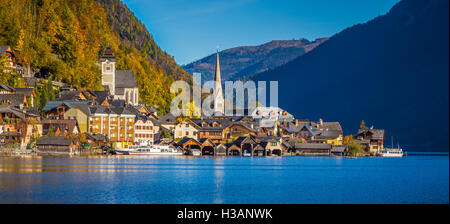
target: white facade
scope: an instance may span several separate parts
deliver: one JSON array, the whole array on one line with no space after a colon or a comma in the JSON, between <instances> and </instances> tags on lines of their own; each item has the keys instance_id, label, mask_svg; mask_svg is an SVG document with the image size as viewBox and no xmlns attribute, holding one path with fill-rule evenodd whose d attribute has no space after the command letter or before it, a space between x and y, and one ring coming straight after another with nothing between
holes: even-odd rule
<instances>
[{"instance_id":1,"label":"white facade","mask_svg":"<svg viewBox=\"0 0 450 224\"><path fill-rule=\"evenodd\" d=\"M101 62L102 74L102 85L104 86L108 86L110 90L111 95L114 95L115 93L115 64L116 62L106 59Z\"/></svg>"},{"instance_id":2,"label":"white facade","mask_svg":"<svg viewBox=\"0 0 450 224\"><path fill-rule=\"evenodd\" d=\"M159 141L159 126L154 124L151 120L144 120L140 119L135 122L135 142L141 145L150 145L154 144Z\"/></svg>"}]
</instances>

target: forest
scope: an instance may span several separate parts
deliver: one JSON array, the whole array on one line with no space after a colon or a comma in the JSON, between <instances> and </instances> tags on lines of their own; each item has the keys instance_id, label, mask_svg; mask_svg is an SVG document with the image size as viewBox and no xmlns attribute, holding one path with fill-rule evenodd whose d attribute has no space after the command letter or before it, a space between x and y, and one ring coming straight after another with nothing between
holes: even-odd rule
<instances>
[{"instance_id":1,"label":"forest","mask_svg":"<svg viewBox=\"0 0 450 224\"><path fill-rule=\"evenodd\" d=\"M118 0L105 1L97 2L93 0L24 0L18 1L0 0L0 45L9 45L15 53L19 63L31 74L38 72L52 80L61 81L82 89L102 90L100 69L98 63L99 58L107 46L111 46L118 61L117 70L134 70L139 88L140 102L155 107L162 114L169 112L170 102L174 95L169 92L170 86L175 78L188 79L188 74L177 65L171 56L161 50L156 44L147 30L123 3ZM2 74L0 79L14 86L23 86L20 76L9 74Z\"/></svg>"}]
</instances>

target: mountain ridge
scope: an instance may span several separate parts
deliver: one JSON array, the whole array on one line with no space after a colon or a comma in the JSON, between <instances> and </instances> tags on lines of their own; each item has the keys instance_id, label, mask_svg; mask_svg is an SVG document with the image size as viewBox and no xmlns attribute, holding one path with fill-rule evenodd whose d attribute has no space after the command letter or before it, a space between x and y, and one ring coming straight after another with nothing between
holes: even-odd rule
<instances>
[{"instance_id":1,"label":"mountain ridge","mask_svg":"<svg viewBox=\"0 0 450 224\"><path fill-rule=\"evenodd\" d=\"M242 46L230 48L219 52L222 78L224 80L239 79L263 71L277 67L297 57L307 53L327 40L329 38L319 38L313 41L310 41L306 39L292 40L274 40L260 45L250 46ZM202 80L212 80L214 75L215 63L215 53L208 56L183 66L184 69L191 74L198 72L202 74Z\"/></svg>"},{"instance_id":2,"label":"mountain ridge","mask_svg":"<svg viewBox=\"0 0 450 224\"><path fill-rule=\"evenodd\" d=\"M449 78L448 67L448 1L434 0L403 0L394 6L387 14L377 17L370 21L347 28L333 36L329 40L312 51L272 70L251 76L252 80L270 81L276 78L279 82L279 105L291 113L312 119L341 120L346 133L356 133L360 121L364 120L377 128L386 128L387 137L393 136L410 151L431 150L448 151L448 82Z\"/></svg>"}]
</instances>

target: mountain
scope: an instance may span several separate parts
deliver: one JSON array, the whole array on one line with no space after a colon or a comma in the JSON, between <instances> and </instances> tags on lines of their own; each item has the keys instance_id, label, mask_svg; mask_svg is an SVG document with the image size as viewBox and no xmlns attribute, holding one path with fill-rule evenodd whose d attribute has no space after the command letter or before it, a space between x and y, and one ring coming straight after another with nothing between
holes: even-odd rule
<instances>
[{"instance_id":1,"label":"mountain","mask_svg":"<svg viewBox=\"0 0 450 224\"><path fill-rule=\"evenodd\" d=\"M220 63L222 79L227 80L238 79L274 68L284 64L310 51L328 39L329 38L321 38L314 41L309 41L305 39L295 40L276 40L257 46L247 46L231 48L220 52ZM202 74L202 80L213 80L214 76L215 66L216 61L215 54L213 54L184 66L182 67L191 74L198 72Z\"/></svg>"},{"instance_id":2,"label":"mountain","mask_svg":"<svg viewBox=\"0 0 450 224\"><path fill-rule=\"evenodd\" d=\"M340 121L346 134L356 133L361 119L377 128L386 128L386 143L390 145L390 137L394 135L394 140L399 142L408 151L449 151L449 2L445 0L403 0L397 4L385 15L376 18L364 24L359 24L344 30L310 52L278 68L252 76L252 80L279 80L278 105L298 117L313 119L322 118L329 121Z\"/></svg>"},{"instance_id":3,"label":"mountain","mask_svg":"<svg viewBox=\"0 0 450 224\"><path fill-rule=\"evenodd\" d=\"M176 80L185 80L191 83L192 77L179 66L178 66L172 56L163 51L155 42L152 36L144 25L135 16L123 2L119 0L94 0L97 2L101 3L107 15L108 22L110 26L124 44L125 42L127 46L132 46L148 55L148 60L162 69L164 73L171 76Z\"/></svg>"},{"instance_id":4,"label":"mountain","mask_svg":"<svg viewBox=\"0 0 450 224\"><path fill-rule=\"evenodd\" d=\"M97 63L105 48L110 45L118 61L117 70L134 70L139 88L141 101L157 108L162 112L167 112L173 95L169 93L170 86L174 79L187 79L191 76L177 65L172 57L159 48L146 28L120 0L81 0L26 0L16 1L0 0L0 45L10 45L19 59L19 63L31 70L38 70L43 74L76 86L82 89L91 89L98 90L102 89L100 69Z\"/></svg>"}]
</instances>

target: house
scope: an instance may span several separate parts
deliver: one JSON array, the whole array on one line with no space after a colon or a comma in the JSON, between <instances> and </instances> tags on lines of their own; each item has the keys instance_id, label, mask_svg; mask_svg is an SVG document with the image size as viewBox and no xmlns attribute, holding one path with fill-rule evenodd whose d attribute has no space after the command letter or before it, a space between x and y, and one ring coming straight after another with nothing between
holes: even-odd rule
<instances>
[{"instance_id":1,"label":"house","mask_svg":"<svg viewBox=\"0 0 450 224\"><path fill-rule=\"evenodd\" d=\"M0 106L0 144L11 143L19 143L23 145L27 145L33 139L37 139L38 136L42 135L42 126L40 123L40 116L32 113L28 113L24 110L9 106Z\"/></svg>"},{"instance_id":2,"label":"house","mask_svg":"<svg viewBox=\"0 0 450 224\"><path fill-rule=\"evenodd\" d=\"M56 119L46 119L42 120L42 128L43 130L42 135L47 136L47 135L58 136L74 136L79 134L80 130L77 124L77 120L73 119L68 120L64 119L54 120Z\"/></svg>"},{"instance_id":3,"label":"house","mask_svg":"<svg viewBox=\"0 0 450 224\"><path fill-rule=\"evenodd\" d=\"M42 108L45 117L51 119L64 119L64 115L66 111L67 111L76 105L83 104L88 104L88 101L48 101L46 105ZM72 118L67 118L70 119Z\"/></svg>"},{"instance_id":4,"label":"house","mask_svg":"<svg viewBox=\"0 0 450 224\"><path fill-rule=\"evenodd\" d=\"M152 117L147 116L138 114L137 116L136 114L135 125L135 129L134 127L135 132L134 137L135 135L135 143L137 143L141 145L151 145L156 143L159 142L159 122L155 119Z\"/></svg>"},{"instance_id":5,"label":"house","mask_svg":"<svg viewBox=\"0 0 450 224\"><path fill-rule=\"evenodd\" d=\"M69 139L65 139L64 137L60 136L44 136L40 138L39 138L36 143L37 151L38 154L62 154L73 155L77 153L77 146L73 141Z\"/></svg>"},{"instance_id":6,"label":"house","mask_svg":"<svg viewBox=\"0 0 450 224\"><path fill-rule=\"evenodd\" d=\"M7 105L20 108L21 109L30 106L26 97L24 94L20 94L16 93L14 94L0 94L0 104L3 105Z\"/></svg>"},{"instance_id":7,"label":"house","mask_svg":"<svg viewBox=\"0 0 450 224\"><path fill-rule=\"evenodd\" d=\"M331 152L332 146L331 144L313 143L295 143L296 154L302 156L330 156Z\"/></svg>"},{"instance_id":8,"label":"house","mask_svg":"<svg viewBox=\"0 0 450 224\"><path fill-rule=\"evenodd\" d=\"M28 103L30 107L34 107L34 100L36 97L36 95L34 91L34 88L15 88L17 94L21 94L25 95L25 96L30 103Z\"/></svg>"},{"instance_id":9,"label":"house","mask_svg":"<svg viewBox=\"0 0 450 224\"><path fill-rule=\"evenodd\" d=\"M107 87L114 99L124 100L126 104L133 105L139 105L139 94L138 87L135 76L134 72L129 70L116 70L116 63L117 61L114 56L111 48L107 47L105 50L103 55L100 59L102 78L102 85Z\"/></svg>"},{"instance_id":10,"label":"house","mask_svg":"<svg viewBox=\"0 0 450 224\"><path fill-rule=\"evenodd\" d=\"M231 122L231 121L227 119L223 119L211 117L212 118L191 119L191 121L200 127L198 133L199 131L199 139L209 139L211 140L215 143L225 143L225 142L223 138L223 130L232 123Z\"/></svg>"},{"instance_id":11,"label":"house","mask_svg":"<svg viewBox=\"0 0 450 224\"><path fill-rule=\"evenodd\" d=\"M110 96L109 91L105 91L107 90L103 91L93 91L93 92L95 95L95 103L96 105L107 106L111 106L110 101Z\"/></svg>"},{"instance_id":12,"label":"house","mask_svg":"<svg viewBox=\"0 0 450 224\"><path fill-rule=\"evenodd\" d=\"M91 100L95 98L97 96L93 93L89 91L62 91L56 95L55 98L58 101L78 101Z\"/></svg>"},{"instance_id":13,"label":"house","mask_svg":"<svg viewBox=\"0 0 450 224\"><path fill-rule=\"evenodd\" d=\"M333 145L331 151L331 155L338 156L346 156L348 152L348 148L347 145Z\"/></svg>"},{"instance_id":14,"label":"house","mask_svg":"<svg viewBox=\"0 0 450 224\"><path fill-rule=\"evenodd\" d=\"M170 113L164 115L159 117L158 120L161 126L162 127L168 130L173 134L174 134L175 127L178 123L178 122L175 116L174 116Z\"/></svg>"},{"instance_id":15,"label":"house","mask_svg":"<svg viewBox=\"0 0 450 224\"><path fill-rule=\"evenodd\" d=\"M229 125L223 130L223 136L226 142L228 142L232 141L232 140L242 136L256 135L258 131L254 129L253 123L249 125L245 122L234 122Z\"/></svg>"},{"instance_id":16,"label":"house","mask_svg":"<svg viewBox=\"0 0 450 224\"><path fill-rule=\"evenodd\" d=\"M174 138L177 139L181 139L186 137L188 138L199 139L199 130L202 128L199 126L191 120L187 118L175 125L174 134Z\"/></svg>"},{"instance_id":17,"label":"house","mask_svg":"<svg viewBox=\"0 0 450 224\"><path fill-rule=\"evenodd\" d=\"M356 140L359 140L359 143L362 144L366 145L366 147L367 151L373 154L375 154L383 150L383 144L385 136L385 132L384 129L373 129L373 127L371 128L360 129L359 128L357 136L356 134Z\"/></svg>"},{"instance_id":18,"label":"house","mask_svg":"<svg viewBox=\"0 0 450 224\"><path fill-rule=\"evenodd\" d=\"M84 134L86 137L86 142L89 146L90 147L98 148L103 146L107 140L106 136L102 134L98 134L84 133Z\"/></svg>"},{"instance_id":19,"label":"house","mask_svg":"<svg viewBox=\"0 0 450 224\"><path fill-rule=\"evenodd\" d=\"M305 120L299 120L297 119L292 122L282 122L280 129L281 137L285 138L295 138L302 139L306 140L311 143L319 143L335 145L343 145L343 131L341 126L339 122L325 122L321 119L317 122L313 122Z\"/></svg>"},{"instance_id":20,"label":"house","mask_svg":"<svg viewBox=\"0 0 450 224\"><path fill-rule=\"evenodd\" d=\"M286 111L278 107L258 107L249 111L249 116L253 117L256 121L267 120L272 120L282 122L291 122L294 120L294 116Z\"/></svg>"},{"instance_id":21,"label":"house","mask_svg":"<svg viewBox=\"0 0 450 224\"><path fill-rule=\"evenodd\" d=\"M87 132L93 134L104 134L110 141L114 143L116 147L123 147L126 145L132 145L135 140L135 121L136 115L126 108L118 107L109 107L97 105L92 105L78 104L65 112L64 119L76 119L81 132Z\"/></svg>"},{"instance_id":22,"label":"house","mask_svg":"<svg viewBox=\"0 0 450 224\"><path fill-rule=\"evenodd\" d=\"M14 94L16 93L16 89L10 86L3 83L0 83L0 94Z\"/></svg>"}]
</instances>

